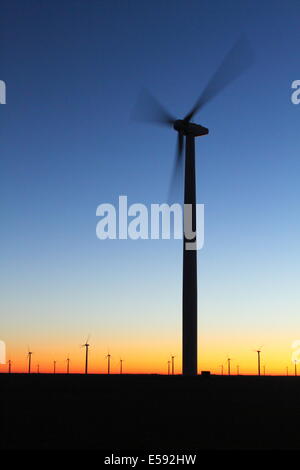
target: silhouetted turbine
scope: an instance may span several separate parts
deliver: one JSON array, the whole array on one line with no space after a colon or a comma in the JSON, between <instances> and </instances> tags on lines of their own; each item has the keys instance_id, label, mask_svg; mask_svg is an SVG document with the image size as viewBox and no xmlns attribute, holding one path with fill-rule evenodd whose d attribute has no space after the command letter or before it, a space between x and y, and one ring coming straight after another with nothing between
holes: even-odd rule
<instances>
[{"instance_id":1,"label":"silhouetted turbine","mask_svg":"<svg viewBox=\"0 0 300 470\"><path fill-rule=\"evenodd\" d=\"M12 362L10 359L8 362L8 373L11 373L11 366Z\"/></svg>"},{"instance_id":2,"label":"silhouetted turbine","mask_svg":"<svg viewBox=\"0 0 300 470\"><path fill-rule=\"evenodd\" d=\"M82 347L85 347L85 374L88 374L88 354L89 346L88 342L90 338L90 336L88 336L88 338L86 340L85 344L82 345Z\"/></svg>"},{"instance_id":3,"label":"silhouetted turbine","mask_svg":"<svg viewBox=\"0 0 300 470\"><path fill-rule=\"evenodd\" d=\"M231 374L231 361L232 359L231 358L227 358L228 369L228 373L229 377Z\"/></svg>"},{"instance_id":4,"label":"silhouetted turbine","mask_svg":"<svg viewBox=\"0 0 300 470\"><path fill-rule=\"evenodd\" d=\"M258 358L258 374L260 377L260 355L261 351L259 350L257 350Z\"/></svg>"},{"instance_id":5,"label":"silhouetted turbine","mask_svg":"<svg viewBox=\"0 0 300 470\"><path fill-rule=\"evenodd\" d=\"M31 352L29 346L28 349L28 356L27 354L28 360L28 372L30 375L31 371L31 359L33 352Z\"/></svg>"},{"instance_id":6,"label":"silhouetted turbine","mask_svg":"<svg viewBox=\"0 0 300 470\"><path fill-rule=\"evenodd\" d=\"M183 278L182 291L182 359L183 363L182 370L184 375L197 375L197 253L196 248L197 244L196 231L196 183L195 160L195 138L209 134L208 128L192 123L191 120L202 108L245 70L249 67L253 60L252 54L246 40L242 37L235 44L211 78L198 99L183 119L177 119L172 115L152 96L146 91L141 95L139 103L134 112L132 117L137 120L141 120L172 127L177 131L177 146L171 180L171 195L178 180L182 177L183 161L183 150L185 146L184 208ZM192 208L190 217L186 204ZM192 234L187 233L187 228L192 229Z\"/></svg>"},{"instance_id":7,"label":"silhouetted turbine","mask_svg":"<svg viewBox=\"0 0 300 470\"><path fill-rule=\"evenodd\" d=\"M70 370L70 359L68 356L66 360L67 364L67 374L69 374Z\"/></svg>"},{"instance_id":8,"label":"silhouetted turbine","mask_svg":"<svg viewBox=\"0 0 300 470\"><path fill-rule=\"evenodd\" d=\"M260 347L256 350L253 351L256 352L258 356L258 376L262 375L261 374L261 359L260 357L262 346Z\"/></svg>"},{"instance_id":9,"label":"silhouetted turbine","mask_svg":"<svg viewBox=\"0 0 300 470\"><path fill-rule=\"evenodd\" d=\"M175 373L175 356L173 355L172 354L171 359L172 371L172 375L176 374Z\"/></svg>"},{"instance_id":10,"label":"silhouetted turbine","mask_svg":"<svg viewBox=\"0 0 300 470\"><path fill-rule=\"evenodd\" d=\"M123 364L124 360L122 359L120 359L120 373L122 376L123 372Z\"/></svg>"},{"instance_id":11,"label":"silhouetted turbine","mask_svg":"<svg viewBox=\"0 0 300 470\"><path fill-rule=\"evenodd\" d=\"M106 356L108 362L107 363L107 368L108 366L107 372L109 376L110 373L110 362L111 356L109 352Z\"/></svg>"}]
</instances>

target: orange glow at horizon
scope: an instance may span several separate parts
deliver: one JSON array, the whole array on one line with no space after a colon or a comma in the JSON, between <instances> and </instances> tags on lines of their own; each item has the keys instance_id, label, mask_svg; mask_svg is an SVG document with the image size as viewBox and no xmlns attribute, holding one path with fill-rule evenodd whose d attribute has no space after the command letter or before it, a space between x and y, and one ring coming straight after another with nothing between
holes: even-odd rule
<instances>
[{"instance_id":1,"label":"orange glow at horizon","mask_svg":"<svg viewBox=\"0 0 300 470\"><path fill-rule=\"evenodd\" d=\"M153 344L150 341L129 345L113 343L109 349L111 356L111 374L120 374L120 358L123 362L123 374L168 374L168 362L173 354L175 358L175 374L181 374L181 358L180 343L174 346L169 343L163 345ZM231 375L237 375L237 366L239 366L239 375L257 375L257 354L255 350L260 346L253 340L233 339L229 341L221 335L199 340L198 369L198 374L203 370L209 370L213 374L221 374L221 365L223 365L223 373L227 375L227 358L231 357ZM67 357L70 357L70 373L84 373L85 355L85 349L78 346L74 348L70 343L65 347L59 344L51 351L49 347L37 342L31 346L32 353L31 373L36 373L38 363L40 373L53 373L53 361L56 360L56 374L67 372ZM261 375L264 375L264 366L266 375L286 375L286 368L288 367L289 375L294 375L294 364L292 360L292 343L294 339L287 335L282 337L280 341L266 338L266 343L261 349ZM107 361L106 357L108 350L90 341L88 373L101 374L107 374ZM13 348L8 345L6 359L12 361L12 372L23 373L28 372L28 361L26 348L18 346ZM8 371L8 364L0 365L0 373Z\"/></svg>"}]
</instances>

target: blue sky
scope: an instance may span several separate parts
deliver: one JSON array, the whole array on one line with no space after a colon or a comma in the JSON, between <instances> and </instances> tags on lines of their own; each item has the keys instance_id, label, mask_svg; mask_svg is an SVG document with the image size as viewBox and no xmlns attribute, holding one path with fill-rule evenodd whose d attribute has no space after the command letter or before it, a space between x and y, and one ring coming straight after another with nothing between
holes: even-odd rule
<instances>
[{"instance_id":1,"label":"blue sky","mask_svg":"<svg viewBox=\"0 0 300 470\"><path fill-rule=\"evenodd\" d=\"M141 338L157 337L158 348L180 351L181 305L181 241L101 241L96 238L96 207L103 202L115 203L119 195L127 194L129 202L158 203L166 200L176 138L172 130L131 122L130 116L140 91L145 86L173 113L181 117L189 110L223 57L241 33L247 35L255 56L255 65L198 114L195 120L209 128L211 134L197 141L198 202L205 204L205 247L199 254L199 335L203 345L222 335L224 355L236 338L244 337L245 344L264 341L271 331L274 344L284 330L291 343L300 327L298 281L300 272L299 223L299 129L300 107L291 103L291 82L300 78L299 39L299 1L166 1L162 2L120 1L13 1L3 1L0 23L0 78L7 83L7 104L0 107L2 152L0 161L1 247L1 296L4 338L13 347L44 339L50 346L56 337L63 341L66 335L76 344L91 331L102 346L133 343Z\"/></svg>"}]
</instances>

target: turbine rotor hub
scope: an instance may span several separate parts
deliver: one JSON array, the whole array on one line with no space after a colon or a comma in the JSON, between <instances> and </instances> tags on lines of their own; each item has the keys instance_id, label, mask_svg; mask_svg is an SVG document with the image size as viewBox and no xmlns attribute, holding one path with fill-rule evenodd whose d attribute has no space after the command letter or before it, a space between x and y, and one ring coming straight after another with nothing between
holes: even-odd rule
<instances>
[{"instance_id":1,"label":"turbine rotor hub","mask_svg":"<svg viewBox=\"0 0 300 470\"><path fill-rule=\"evenodd\" d=\"M200 136L206 135L210 132L209 131L206 127L193 123L189 122L185 120L176 120L173 125L174 129L184 135L191 135L195 137Z\"/></svg>"}]
</instances>

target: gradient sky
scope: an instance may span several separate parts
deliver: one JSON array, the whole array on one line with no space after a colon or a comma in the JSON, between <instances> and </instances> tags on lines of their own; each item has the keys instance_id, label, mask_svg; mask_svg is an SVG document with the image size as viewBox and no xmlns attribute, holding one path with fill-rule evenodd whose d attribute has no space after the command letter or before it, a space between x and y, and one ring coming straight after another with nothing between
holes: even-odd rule
<instances>
[{"instance_id":1,"label":"gradient sky","mask_svg":"<svg viewBox=\"0 0 300 470\"><path fill-rule=\"evenodd\" d=\"M25 369L27 345L34 351L33 364L41 363L41 371L52 370L52 361L57 359L57 371L64 371L67 354L71 356L73 372L83 370L84 351L79 347L91 333L91 372L103 372L108 348L112 356L112 371L118 371L119 358L124 357L124 370L128 372L166 372L169 355L176 354L176 371L181 372L181 291L182 241L152 240L99 241L96 237L96 208L101 202L116 203L120 194L127 194L129 203L161 203L166 201L176 136L172 130L131 122L130 115L142 88L146 87L174 113L180 117L189 110L223 57L243 31L247 36L255 54L254 66L203 109L195 120L211 129L208 136L197 141L198 202L205 204L205 246L198 256L199 308L199 370L209 369L216 373L229 355L244 373L256 373L256 357L253 350L263 345L262 362L270 373L284 373L287 364L292 371L291 343L300 338L299 293L300 265L300 184L299 130L300 107L291 103L291 82L300 78L299 40L300 1L207 1L88 1L4 0L1 5L0 26L0 78L7 84L7 104L0 106L1 156L0 160L1 248L1 336L17 371Z\"/></svg>"}]
</instances>

